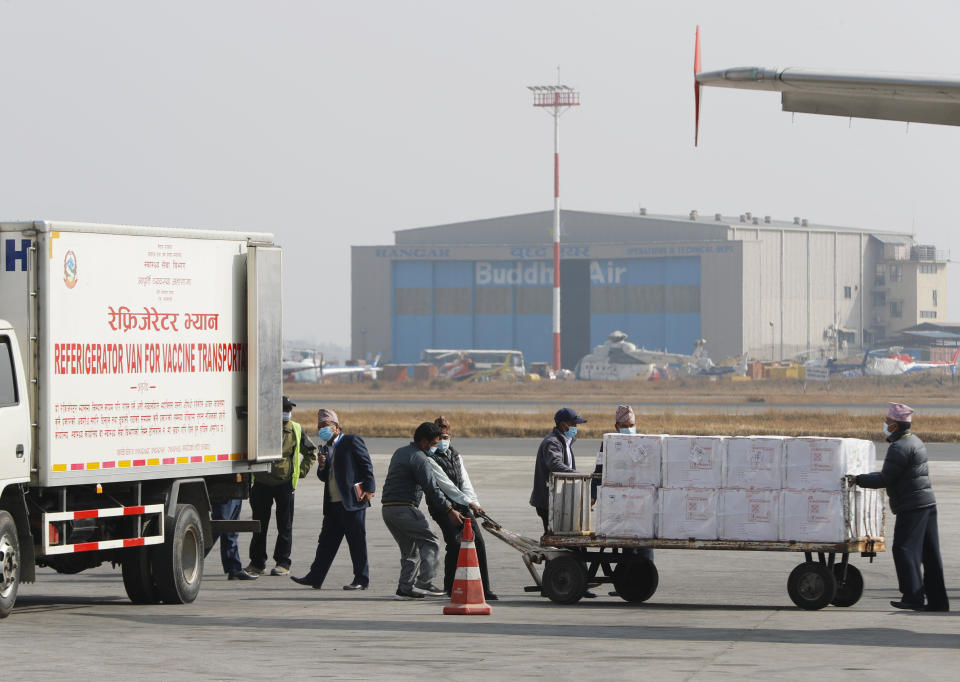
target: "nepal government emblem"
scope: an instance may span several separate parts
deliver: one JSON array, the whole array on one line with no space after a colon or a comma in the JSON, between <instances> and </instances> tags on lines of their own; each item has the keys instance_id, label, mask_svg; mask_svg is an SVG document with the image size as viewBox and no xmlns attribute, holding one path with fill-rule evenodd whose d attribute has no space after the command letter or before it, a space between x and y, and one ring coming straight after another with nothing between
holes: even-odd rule
<instances>
[{"instance_id":1,"label":"nepal government emblem","mask_svg":"<svg viewBox=\"0 0 960 682\"><path fill-rule=\"evenodd\" d=\"M64 281L67 287L71 289L75 287L77 283L77 260L73 250L68 250L64 259Z\"/></svg>"}]
</instances>

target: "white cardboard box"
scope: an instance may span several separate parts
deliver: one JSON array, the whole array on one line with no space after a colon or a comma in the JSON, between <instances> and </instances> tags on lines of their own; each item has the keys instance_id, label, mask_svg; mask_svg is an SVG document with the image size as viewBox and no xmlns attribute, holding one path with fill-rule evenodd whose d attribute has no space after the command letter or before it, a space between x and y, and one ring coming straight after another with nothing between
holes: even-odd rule
<instances>
[{"instance_id":1,"label":"white cardboard box","mask_svg":"<svg viewBox=\"0 0 960 682\"><path fill-rule=\"evenodd\" d=\"M781 491L781 521L780 540L785 541L812 542L845 542L848 537L840 491L810 490L788 490Z\"/></svg>"},{"instance_id":2,"label":"white cardboard box","mask_svg":"<svg viewBox=\"0 0 960 682\"><path fill-rule=\"evenodd\" d=\"M871 441L848 438L824 438L802 437L785 439L785 464L786 472L783 487L796 490L824 490L839 491L841 487L841 480L845 474L860 474L869 472L873 469L875 457L875 447Z\"/></svg>"},{"instance_id":3,"label":"white cardboard box","mask_svg":"<svg viewBox=\"0 0 960 682\"><path fill-rule=\"evenodd\" d=\"M719 523L718 504L720 498L719 489L689 488L685 489L673 488L660 489L658 528L657 537L671 539L718 539Z\"/></svg>"},{"instance_id":4,"label":"white cardboard box","mask_svg":"<svg viewBox=\"0 0 960 682\"><path fill-rule=\"evenodd\" d=\"M722 472L725 437L664 436L662 443L662 484L664 488L701 488L716 489L721 487L723 481Z\"/></svg>"},{"instance_id":5,"label":"white cardboard box","mask_svg":"<svg viewBox=\"0 0 960 682\"><path fill-rule=\"evenodd\" d=\"M613 487L601 486L598 491L598 499L599 519L597 525L597 533L608 537L639 538L645 539L655 537L657 509L657 488L652 486L632 487Z\"/></svg>"},{"instance_id":6,"label":"white cardboard box","mask_svg":"<svg viewBox=\"0 0 960 682\"><path fill-rule=\"evenodd\" d=\"M662 437L658 435L628 434L609 434L603 436L603 486L639 486L646 485L659 486L661 482L661 445Z\"/></svg>"},{"instance_id":7,"label":"white cardboard box","mask_svg":"<svg viewBox=\"0 0 960 682\"><path fill-rule=\"evenodd\" d=\"M742 489L726 489L721 492L720 511L720 525L719 538L725 540L774 541L779 540L780 520L779 490Z\"/></svg>"},{"instance_id":8,"label":"white cardboard box","mask_svg":"<svg viewBox=\"0 0 960 682\"><path fill-rule=\"evenodd\" d=\"M727 438L725 445L725 457L723 483L724 488L752 488L773 490L780 489L783 484L783 461L784 437L750 436Z\"/></svg>"}]
</instances>

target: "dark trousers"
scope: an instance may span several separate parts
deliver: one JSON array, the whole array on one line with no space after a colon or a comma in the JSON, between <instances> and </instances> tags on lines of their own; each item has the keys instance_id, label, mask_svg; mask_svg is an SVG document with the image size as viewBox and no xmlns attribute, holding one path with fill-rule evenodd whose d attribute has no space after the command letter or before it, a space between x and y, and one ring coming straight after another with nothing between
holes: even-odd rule
<instances>
[{"instance_id":1,"label":"dark trousers","mask_svg":"<svg viewBox=\"0 0 960 682\"><path fill-rule=\"evenodd\" d=\"M251 564L261 569L265 567L267 559L266 540L271 514L271 507L276 504L276 522L278 534L274 550L273 557L278 566L287 568L291 566L292 534L294 511L294 492L290 482L272 486L255 482L250 489L250 502L253 518L261 523L261 531L253 535L250 546L249 555Z\"/></svg>"},{"instance_id":2,"label":"dark trousers","mask_svg":"<svg viewBox=\"0 0 960 682\"><path fill-rule=\"evenodd\" d=\"M441 529L445 544L444 573L444 589L449 593L452 589L456 573L460 548L462 527L455 524L450 520L446 513L438 514L431 512L431 516ZM485 592L491 592L485 546L478 522L471 511L462 512L465 519L470 517L483 588Z\"/></svg>"},{"instance_id":3,"label":"dark trousers","mask_svg":"<svg viewBox=\"0 0 960 682\"><path fill-rule=\"evenodd\" d=\"M214 534L213 543L206 553L210 552L218 540L220 541L220 556L224 572L228 574L239 573L243 567L239 555L238 537L239 533L238 532ZM239 499L233 499L225 502L212 503L211 518L217 520L238 520L243 502Z\"/></svg>"},{"instance_id":4,"label":"dark trousers","mask_svg":"<svg viewBox=\"0 0 960 682\"><path fill-rule=\"evenodd\" d=\"M536 513L540 518L543 524L543 533L546 534L548 533L548 509L546 508L536 507Z\"/></svg>"},{"instance_id":5,"label":"dark trousers","mask_svg":"<svg viewBox=\"0 0 960 682\"><path fill-rule=\"evenodd\" d=\"M321 586L344 537L346 538L353 564L354 584L369 585L369 569L366 544L365 521L366 508L355 511L346 510L341 502L329 502L324 516L315 557L310 570L304 578L317 587Z\"/></svg>"},{"instance_id":6,"label":"dark trousers","mask_svg":"<svg viewBox=\"0 0 960 682\"><path fill-rule=\"evenodd\" d=\"M896 518L892 551L900 590L903 595L902 601L912 604L923 604L925 594L928 608L943 610L950 608L945 587L941 556L939 547L936 505L927 508L897 512Z\"/></svg>"}]
</instances>

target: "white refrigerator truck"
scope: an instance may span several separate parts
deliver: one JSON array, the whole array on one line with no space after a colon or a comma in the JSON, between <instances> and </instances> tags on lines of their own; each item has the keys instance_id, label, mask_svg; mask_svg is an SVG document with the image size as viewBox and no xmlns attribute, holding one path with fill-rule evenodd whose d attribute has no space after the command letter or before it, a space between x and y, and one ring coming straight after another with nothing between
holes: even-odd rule
<instances>
[{"instance_id":1,"label":"white refrigerator truck","mask_svg":"<svg viewBox=\"0 0 960 682\"><path fill-rule=\"evenodd\" d=\"M190 603L200 590L204 553L218 531L251 530L253 523L211 520L211 502L245 497L253 474L281 456L281 252L268 234L47 222L0 223L0 609L0 617L10 614L21 582L34 582L36 565L71 574L109 562L121 567L126 594L137 603Z\"/></svg>"}]
</instances>

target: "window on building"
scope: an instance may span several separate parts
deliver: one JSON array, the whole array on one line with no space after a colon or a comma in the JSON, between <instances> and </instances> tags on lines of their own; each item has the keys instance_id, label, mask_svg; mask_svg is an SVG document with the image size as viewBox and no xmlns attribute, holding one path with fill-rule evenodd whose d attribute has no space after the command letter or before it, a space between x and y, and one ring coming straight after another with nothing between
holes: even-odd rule
<instances>
[{"instance_id":1,"label":"window on building","mask_svg":"<svg viewBox=\"0 0 960 682\"><path fill-rule=\"evenodd\" d=\"M872 296L873 298L873 307L884 307L886 304L886 296L885 292L873 292Z\"/></svg>"},{"instance_id":2,"label":"window on building","mask_svg":"<svg viewBox=\"0 0 960 682\"><path fill-rule=\"evenodd\" d=\"M919 313L919 317L923 319L937 319L937 311L927 311L921 310Z\"/></svg>"},{"instance_id":3,"label":"window on building","mask_svg":"<svg viewBox=\"0 0 960 682\"><path fill-rule=\"evenodd\" d=\"M932 304L934 307L938 306L938 294L937 290L933 290L932 293Z\"/></svg>"},{"instance_id":4,"label":"window on building","mask_svg":"<svg viewBox=\"0 0 960 682\"><path fill-rule=\"evenodd\" d=\"M902 264L890 264L889 269L889 278L891 282L898 282L902 280Z\"/></svg>"},{"instance_id":5,"label":"window on building","mask_svg":"<svg viewBox=\"0 0 960 682\"><path fill-rule=\"evenodd\" d=\"M890 301L890 316L893 317L898 318L902 317L902 301Z\"/></svg>"},{"instance_id":6,"label":"window on building","mask_svg":"<svg viewBox=\"0 0 960 682\"><path fill-rule=\"evenodd\" d=\"M938 263L921 262L919 265L919 272L922 274L937 274L938 270Z\"/></svg>"},{"instance_id":7,"label":"window on building","mask_svg":"<svg viewBox=\"0 0 960 682\"><path fill-rule=\"evenodd\" d=\"M885 266L881 263L876 266L874 286L885 286Z\"/></svg>"},{"instance_id":8,"label":"window on building","mask_svg":"<svg viewBox=\"0 0 960 682\"><path fill-rule=\"evenodd\" d=\"M852 297L852 287L848 286L844 286L844 298L847 299L851 299Z\"/></svg>"}]
</instances>

